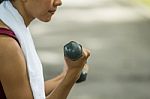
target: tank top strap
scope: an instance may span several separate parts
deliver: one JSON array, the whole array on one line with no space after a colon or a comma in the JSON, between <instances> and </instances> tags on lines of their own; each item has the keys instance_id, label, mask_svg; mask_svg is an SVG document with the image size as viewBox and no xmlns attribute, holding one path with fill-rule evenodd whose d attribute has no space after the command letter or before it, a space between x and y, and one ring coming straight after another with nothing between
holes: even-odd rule
<instances>
[{"instance_id":1,"label":"tank top strap","mask_svg":"<svg viewBox=\"0 0 150 99\"><path fill-rule=\"evenodd\" d=\"M19 45L19 42L15 34L12 30L5 28L0 27L0 35L4 35L14 38L18 43Z\"/></svg>"}]
</instances>

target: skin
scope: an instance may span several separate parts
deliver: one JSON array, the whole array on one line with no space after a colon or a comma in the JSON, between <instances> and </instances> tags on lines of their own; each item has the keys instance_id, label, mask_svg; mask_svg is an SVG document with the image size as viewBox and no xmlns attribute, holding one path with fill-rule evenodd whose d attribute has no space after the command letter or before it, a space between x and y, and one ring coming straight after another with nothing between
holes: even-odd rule
<instances>
[{"instance_id":1,"label":"skin","mask_svg":"<svg viewBox=\"0 0 150 99\"><path fill-rule=\"evenodd\" d=\"M10 37L2 35L0 35L0 80L2 84L4 91L6 95L7 99L34 99L33 96L30 85L28 75L27 69L27 65L22 50L16 40ZM85 65L87 60L90 55L90 53L88 49L83 49L83 55L80 59L76 61L72 61L69 59L65 57L64 60L65 64L63 72L55 78L45 81L45 91L46 99L66 99L71 89L75 83L79 76L80 72ZM17 9L22 16L24 20L26 26L27 26L36 18L44 22L48 22L50 21L58 6L62 4L60 0L15 0L13 1L12 2L13 6ZM6 28L10 28L1 21L0 22L0 27Z\"/></svg>"}]
</instances>

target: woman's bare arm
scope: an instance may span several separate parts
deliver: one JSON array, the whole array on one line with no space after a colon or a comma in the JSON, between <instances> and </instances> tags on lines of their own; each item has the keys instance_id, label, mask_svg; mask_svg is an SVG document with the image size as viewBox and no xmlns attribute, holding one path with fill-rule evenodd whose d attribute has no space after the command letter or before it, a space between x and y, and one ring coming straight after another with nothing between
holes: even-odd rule
<instances>
[{"instance_id":1,"label":"woman's bare arm","mask_svg":"<svg viewBox=\"0 0 150 99\"><path fill-rule=\"evenodd\" d=\"M34 99L32 93L29 82L28 78L27 69L24 57L21 49L17 42L12 38L5 36L0 36L0 76L0 80L3 86L7 99ZM86 58L85 60L81 60L76 62L72 62L72 61L67 62L68 69L66 75L64 76L59 76L54 79L53 78L53 83L54 84L46 82L47 83L46 85L48 89L46 89L47 91L46 90L47 95L50 91L51 92L47 97L46 99L66 99L70 91L79 75L79 73L86 62ZM54 81L58 83L54 83ZM53 87L52 85L55 84ZM51 89L50 87L51 86Z\"/></svg>"},{"instance_id":2,"label":"woman's bare arm","mask_svg":"<svg viewBox=\"0 0 150 99\"><path fill-rule=\"evenodd\" d=\"M60 84L64 78L66 73L62 72L64 73L62 73L56 77L52 79L45 81L45 93L47 97L59 84Z\"/></svg>"},{"instance_id":3,"label":"woman's bare arm","mask_svg":"<svg viewBox=\"0 0 150 99\"><path fill-rule=\"evenodd\" d=\"M84 54L82 55L84 56L79 59L80 60L74 61L69 60L71 59L65 58L66 67L67 66L68 68L66 72L66 74L64 78L56 88L48 95L46 99L67 99L67 97L71 89L75 83L78 78L80 73L82 69L86 63L87 59L90 55L90 54L89 50L85 49L83 51Z\"/></svg>"},{"instance_id":4,"label":"woman's bare arm","mask_svg":"<svg viewBox=\"0 0 150 99\"><path fill-rule=\"evenodd\" d=\"M19 45L18 44L14 39L7 36L4 36L0 35L0 80L2 84L5 94L7 98L8 99L33 99L33 97L29 82L27 73L27 69L24 57Z\"/></svg>"},{"instance_id":5,"label":"woman's bare arm","mask_svg":"<svg viewBox=\"0 0 150 99\"><path fill-rule=\"evenodd\" d=\"M66 99L71 89L76 81L78 77L79 73L80 70L77 70L73 69L75 70L71 69L73 70L68 70L66 75L64 79L63 79L61 83L60 81L60 84L48 95L46 99Z\"/></svg>"}]
</instances>

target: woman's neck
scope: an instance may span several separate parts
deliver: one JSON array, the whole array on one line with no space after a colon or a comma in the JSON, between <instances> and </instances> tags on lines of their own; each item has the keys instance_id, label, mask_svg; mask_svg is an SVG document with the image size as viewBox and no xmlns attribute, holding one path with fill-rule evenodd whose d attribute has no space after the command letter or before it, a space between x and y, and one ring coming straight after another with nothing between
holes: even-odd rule
<instances>
[{"instance_id":1,"label":"woman's neck","mask_svg":"<svg viewBox=\"0 0 150 99\"><path fill-rule=\"evenodd\" d=\"M26 25L26 27L29 25L34 18L29 16L29 14L27 14L27 12L25 10L24 4L22 0L13 0L15 1L12 0L12 4L14 7L15 8L16 8L22 17L23 17L25 25Z\"/></svg>"}]
</instances>

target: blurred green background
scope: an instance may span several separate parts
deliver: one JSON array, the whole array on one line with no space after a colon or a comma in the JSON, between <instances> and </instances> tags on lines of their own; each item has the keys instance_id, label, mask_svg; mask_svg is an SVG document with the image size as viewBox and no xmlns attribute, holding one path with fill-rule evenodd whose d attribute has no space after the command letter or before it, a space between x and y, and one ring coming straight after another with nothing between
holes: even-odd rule
<instances>
[{"instance_id":1,"label":"blurred green background","mask_svg":"<svg viewBox=\"0 0 150 99\"><path fill-rule=\"evenodd\" d=\"M134 0L135 2L149 6L150 6L150 0Z\"/></svg>"},{"instance_id":2,"label":"blurred green background","mask_svg":"<svg viewBox=\"0 0 150 99\"><path fill-rule=\"evenodd\" d=\"M81 84L75 85L69 95L68 99L150 99L150 35L150 11L148 7L149 0L86 0L63 0L63 5L58 10L53 17L51 22L45 23L35 20L30 26L38 53L43 64L44 74L45 80L50 79L55 76L59 74L62 70L63 66L63 46L70 41L74 40L80 43L85 47L91 50L91 56L88 62L90 68L87 81Z\"/></svg>"}]
</instances>

